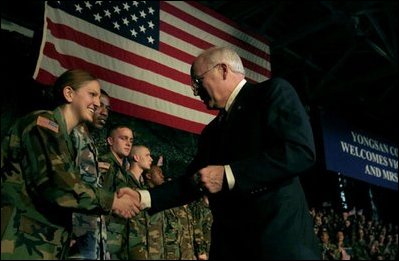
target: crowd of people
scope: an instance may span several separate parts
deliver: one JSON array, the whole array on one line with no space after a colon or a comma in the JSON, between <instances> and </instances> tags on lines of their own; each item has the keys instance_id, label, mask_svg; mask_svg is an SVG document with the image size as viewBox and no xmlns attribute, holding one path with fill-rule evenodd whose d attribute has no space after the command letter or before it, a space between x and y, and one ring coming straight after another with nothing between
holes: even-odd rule
<instances>
[{"instance_id":1,"label":"crowd of people","mask_svg":"<svg viewBox=\"0 0 399 261\"><path fill-rule=\"evenodd\" d=\"M367 218L361 211L345 211L343 212L335 211L333 207L319 209L311 208L310 212L314 222L314 229L320 240L319 244L323 261L324 260L398 260L398 224L386 223L378 219Z\"/></svg>"}]
</instances>

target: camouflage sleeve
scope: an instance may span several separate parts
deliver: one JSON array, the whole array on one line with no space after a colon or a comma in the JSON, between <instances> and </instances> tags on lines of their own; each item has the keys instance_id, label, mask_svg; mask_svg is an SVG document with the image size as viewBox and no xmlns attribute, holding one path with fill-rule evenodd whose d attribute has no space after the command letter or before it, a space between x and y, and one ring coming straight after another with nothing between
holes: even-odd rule
<instances>
[{"instance_id":1,"label":"camouflage sleeve","mask_svg":"<svg viewBox=\"0 0 399 261\"><path fill-rule=\"evenodd\" d=\"M7 168L6 167L6 160L8 157L8 145L10 142L10 136L8 135L6 136L5 136L1 143L1 169L3 174L3 169ZM3 177L2 178L3 180Z\"/></svg>"},{"instance_id":2,"label":"camouflage sleeve","mask_svg":"<svg viewBox=\"0 0 399 261\"><path fill-rule=\"evenodd\" d=\"M204 236L202 228L202 217L199 212L198 205L196 202L192 202L194 203L190 204L190 209L192 214L193 220L193 237L194 250L195 254L197 257L202 254L206 253L206 248L204 245Z\"/></svg>"},{"instance_id":3,"label":"camouflage sleeve","mask_svg":"<svg viewBox=\"0 0 399 261\"><path fill-rule=\"evenodd\" d=\"M33 126L28 132L22 134L22 142L26 147L26 157L22 160L23 168L25 170L25 179L27 184L27 188L31 190L31 193L48 202L62 207L86 211L103 212L107 213L111 211L114 194L91 186L82 182L80 178L80 174L77 168L72 155L75 155L68 143L60 133L38 126Z\"/></svg>"},{"instance_id":4,"label":"camouflage sleeve","mask_svg":"<svg viewBox=\"0 0 399 261\"><path fill-rule=\"evenodd\" d=\"M126 175L115 162L106 155L106 156L101 157L100 160L101 165L108 164L105 168L100 168L101 174L101 184L104 190L111 192L114 192L121 188L126 187L128 186L127 182Z\"/></svg>"},{"instance_id":5,"label":"camouflage sleeve","mask_svg":"<svg viewBox=\"0 0 399 261\"><path fill-rule=\"evenodd\" d=\"M209 255L210 243L210 233L211 227L213 220L212 215L209 208L205 206L202 202L196 201L189 205L191 209L193 217L194 231L194 244L195 252L197 256L204 254Z\"/></svg>"}]
</instances>

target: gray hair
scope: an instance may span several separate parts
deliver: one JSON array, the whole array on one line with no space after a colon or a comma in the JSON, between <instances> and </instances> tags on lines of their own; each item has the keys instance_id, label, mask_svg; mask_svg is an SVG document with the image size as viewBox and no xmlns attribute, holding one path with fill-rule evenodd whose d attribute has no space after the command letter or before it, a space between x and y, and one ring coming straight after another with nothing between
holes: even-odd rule
<instances>
[{"instance_id":1,"label":"gray hair","mask_svg":"<svg viewBox=\"0 0 399 261\"><path fill-rule=\"evenodd\" d=\"M204 51L201 55L202 56L203 56L205 61L211 65L214 65L218 63L224 63L228 65L233 72L243 74L245 77L245 70L241 59L235 50L232 49L228 47L213 47Z\"/></svg>"}]
</instances>

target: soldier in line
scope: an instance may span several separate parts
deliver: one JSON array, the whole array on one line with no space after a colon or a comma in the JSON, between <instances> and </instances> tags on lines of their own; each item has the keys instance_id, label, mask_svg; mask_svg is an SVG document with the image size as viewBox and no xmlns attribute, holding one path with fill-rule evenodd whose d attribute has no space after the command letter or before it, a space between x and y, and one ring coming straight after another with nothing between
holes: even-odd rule
<instances>
[{"instance_id":1,"label":"soldier in line","mask_svg":"<svg viewBox=\"0 0 399 261\"><path fill-rule=\"evenodd\" d=\"M128 156L131 150L133 142L133 131L128 126L122 125L114 125L109 130L107 136L107 141L109 149L108 153L100 157L99 165L101 173L103 188L106 191L111 192L115 192L119 190L119 188L128 186L128 175L126 169L125 160ZM110 215L106 217L107 233L107 250L109 251L111 259L115 260L118 259L127 259L127 254L125 246L127 239L127 228L128 220L119 217L115 215Z\"/></svg>"},{"instance_id":2,"label":"soldier in line","mask_svg":"<svg viewBox=\"0 0 399 261\"><path fill-rule=\"evenodd\" d=\"M195 255L198 260L208 260L209 256L210 247L211 239L211 229L213 218L211 211L209 207L209 203L208 198L205 196L189 204L190 209L193 217L194 235L194 251Z\"/></svg>"},{"instance_id":3,"label":"soldier in line","mask_svg":"<svg viewBox=\"0 0 399 261\"><path fill-rule=\"evenodd\" d=\"M72 229L71 250L70 248L68 259L89 260L109 260L110 256L106 248L107 233L104 215L98 215L74 212L72 216ZM89 124L83 123L74 128L72 134L74 146L76 148L79 155L77 164L80 168L81 177L83 181L95 187L102 187L100 180L100 174L98 166L98 152L91 134L94 129L103 129L108 119L110 108L110 96L103 90L101 90L100 101L100 105L96 110L93 118L93 122Z\"/></svg>"},{"instance_id":4,"label":"soldier in line","mask_svg":"<svg viewBox=\"0 0 399 261\"><path fill-rule=\"evenodd\" d=\"M164 230L165 243L166 259L171 260L195 260L197 259L194 252L194 223L192 214L187 204L173 208L165 210L165 232Z\"/></svg>"},{"instance_id":5,"label":"soldier in line","mask_svg":"<svg viewBox=\"0 0 399 261\"><path fill-rule=\"evenodd\" d=\"M76 150L73 146L70 134L77 125L85 121L92 122L95 110L100 104L100 82L85 70L69 70L61 75L56 81L54 87L54 98L58 107L53 111L35 111L18 120L11 128L1 145L1 237L1 259L64 259L69 248L69 242L71 230L72 211L83 211L87 213L106 214L113 210L127 218L139 212L139 204L133 205L137 192L131 191L131 196L116 197L114 192L106 192L82 181L79 168L76 164L77 154ZM122 188L122 192L129 189Z\"/></svg>"},{"instance_id":6,"label":"soldier in line","mask_svg":"<svg viewBox=\"0 0 399 261\"><path fill-rule=\"evenodd\" d=\"M188 205L168 209L151 215L163 215L163 233L162 231L163 238L162 242L163 244L164 258L168 260L195 260L197 258L194 252L194 239L195 233L193 216ZM163 157L161 156L156 166L151 166L151 168L145 175L148 186L150 188L160 185L166 180L160 167ZM197 236L203 236L198 231ZM201 241L198 237L198 241Z\"/></svg>"},{"instance_id":7,"label":"soldier in line","mask_svg":"<svg viewBox=\"0 0 399 261\"><path fill-rule=\"evenodd\" d=\"M165 259L163 248L163 239L162 235L163 227L163 213L161 212L150 216L147 211L143 211L129 221L129 240L128 247L129 259L141 259L154 260ZM131 163L129 170L130 175L129 186L134 189L146 189L149 185L144 182L144 177L150 169L153 161L150 151L146 146L140 145L135 145L132 150L130 159Z\"/></svg>"}]
</instances>

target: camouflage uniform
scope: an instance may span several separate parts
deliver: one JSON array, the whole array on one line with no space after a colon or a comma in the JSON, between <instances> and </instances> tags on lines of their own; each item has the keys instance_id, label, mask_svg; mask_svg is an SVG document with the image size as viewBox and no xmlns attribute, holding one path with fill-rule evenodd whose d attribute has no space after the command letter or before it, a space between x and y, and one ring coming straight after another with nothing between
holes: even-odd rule
<instances>
[{"instance_id":1,"label":"camouflage uniform","mask_svg":"<svg viewBox=\"0 0 399 261\"><path fill-rule=\"evenodd\" d=\"M81 181L80 174L76 164L76 153L66 127L65 121L59 107L53 111L38 111L31 113L17 121L12 127L2 143L1 150L1 179L2 212L1 227L2 236L1 243L1 259L60 259L64 258L69 245L70 228L72 219L71 215L72 211L82 210L94 213L107 213L111 212L114 195L97 189Z\"/></svg>"},{"instance_id":2,"label":"camouflage uniform","mask_svg":"<svg viewBox=\"0 0 399 261\"><path fill-rule=\"evenodd\" d=\"M147 211L141 211L138 215L130 219L129 226L128 259L137 260L157 260L164 259L163 234L163 226L164 220L163 211L152 215L149 215ZM133 175L129 175L128 182L128 186L134 189L147 189L147 187L139 182Z\"/></svg>"},{"instance_id":3,"label":"camouflage uniform","mask_svg":"<svg viewBox=\"0 0 399 261\"><path fill-rule=\"evenodd\" d=\"M194 252L194 235L193 218L190 210L187 205L182 206L169 209L164 211L165 215L165 232L164 230L166 259L171 260L181 259L186 260L195 260L196 258Z\"/></svg>"},{"instance_id":4,"label":"camouflage uniform","mask_svg":"<svg viewBox=\"0 0 399 261\"><path fill-rule=\"evenodd\" d=\"M73 212L72 217L72 241L73 243L69 252L68 259L105 260L111 259L106 250L106 245L107 235L104 215L98 215ZM98 153L94 143L85 124L80 124L72 130L73 143L79 156L77 163L80 168L81 177L83 181L95 187L101 187L100 181L100 173L98 169Z\"/></svg>"},{"instance_id":5,"label":"camouflage uniform","mask_svg":"<svg viewBox=\"0 0 399 261\"><path fill-rule=\"evenodd\" d=\"M164 214L163 212L159 212L151 215L148 215L148 224L147 237L148 251L148 255L150 260L160 260L165 259L164 244L164 238L163 234L164 228Z\"/></svg>"},{"instance_id":6,"label":"camouflage uniform","mask_svg":"<svg viewBox=\"0 0 399 261\"><path fill-rule=\"evenodd\" d=\"M206 205L203 199L192 202L189 205L189 207L193 216L194 236L194 251L197 258L201 255L206 255L209 259L209 254L211 239L211 228L213 220L213 217L208 205Z\"/></svg>"},{"instance_id":7,"label":"camouflage uniform","mask_svg":"<svg viewBox=\"0 0 399 261\"><path fill-rule=\"evenodd\" d=\"M107 235L107 250L110 254L110 258L113 260L120 259L127 259L127 254L125 245L127 244L127 232L128 220L119 216L115 214L111 214L106 217ZM120 165L118 161L115 157L112 152L109 151L108 153L100 157L99 164L101 175L101 184L103 184L103 189L113 193L120 188L127 186L127 173L124 167Z\"/></svg>"},{"instance_id":8,"label":"camouflage uniform","mask_svg":"<svg viewBox=\"0 0 399 261\"><path fill-rule=\"evenodd\" d=\"M337 247L335 244L331 243L325 243L321 242L320 241L319 246L321 253L321 260L337 260L341 259L336 255L337 251Z\"/></svg>"}]
</instances>

